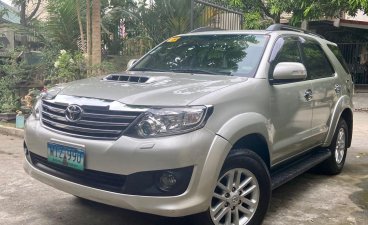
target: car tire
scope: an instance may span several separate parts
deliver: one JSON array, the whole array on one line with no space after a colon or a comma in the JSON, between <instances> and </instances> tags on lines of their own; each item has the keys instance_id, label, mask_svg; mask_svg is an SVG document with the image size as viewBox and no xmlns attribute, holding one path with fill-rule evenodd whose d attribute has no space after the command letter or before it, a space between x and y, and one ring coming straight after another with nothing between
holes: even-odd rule
<instances>
[{"instance_id":1,"label":"car tire","mask_svg":"<svg viewBox=\"0 0 368 225\"><path fill-rule=\"evenodd\" d=\"M347 124L344 119L340 119L337 126L331 143L329 147L327 148L331 151L331 155L328 159L318 166L317 170L325 174L332 175L336 175L340 173L341 173L345 163L347 152L347 145L348 141L349 131Z\"/></svg>"},{"instance_id":2,"label":"car tire","mask_svg":"<svg viewBox=\"0 0 368 225\"><path fill-rule=\"evenodd\" d=\"M212 197L209 208L206 212L199 214L194 217L196 225L256 225L261 224L267 212L271 196L271 181L268 169L264 162L257 154L250 150L246 149L234 149L229 154L222 168L214 191Z\"/></svg>"}]
</instances>

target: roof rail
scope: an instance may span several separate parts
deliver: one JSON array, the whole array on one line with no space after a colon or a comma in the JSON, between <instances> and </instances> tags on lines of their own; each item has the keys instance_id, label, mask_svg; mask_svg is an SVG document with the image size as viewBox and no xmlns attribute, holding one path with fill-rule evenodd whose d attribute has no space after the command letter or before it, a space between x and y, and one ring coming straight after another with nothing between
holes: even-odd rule
<instances>
[{"instance_id":1,"label":"roof rail","mask_svg":"<svg viewBox=\"0 0 368 225\"><path fill-rule=\"evenodd\" d=\"M207 26L208 27L203 27L197 28L189 32L189 33L204 32L211 31L215 31L224 30L220 28L215 28Z\"/></svg>"},{"instance_id":2,"label":"roof rail","mask_svg":"<svg viewBox=\"0 0 368 225\"><path fill-rule=\"evenodd\" d=\"M326 38L321 35L317 34L313 32L302 29L296 27L280 24L274 24L270 26L265 30L270 31L278 31L282 30L291 31L302 33L303 33L319 37L320 38L324 39Z\"/></svg>"}]
</instances>

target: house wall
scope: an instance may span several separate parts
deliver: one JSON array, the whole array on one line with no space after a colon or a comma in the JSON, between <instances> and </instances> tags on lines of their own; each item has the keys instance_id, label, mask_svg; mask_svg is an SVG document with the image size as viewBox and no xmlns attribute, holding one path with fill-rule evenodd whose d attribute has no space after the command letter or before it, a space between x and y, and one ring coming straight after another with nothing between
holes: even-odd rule
<instances>
[{"instance_id":1,"label":"house wall","mask_svg":"<svg viewBox=\"0 0 368 225\"><path fill-rule=\"evenodd\" d=\"M13 30L6 27L0 27L0 40L3 42L6 42L6 50L14 50L15 46L15 32ZM5 43L1 43L3 44Z\"/></svg>"},{"instance_id":2,"label":"house wall","mask_svg":"<svg viewBox=\"0 0 368 225\"><path fill-rule=\"evenodd\" d=\"M347 14L344 15L343 18L348 20L363 21L368 21L368 15L364 14L364 12L360 10L357 13L357 15L353 17L354 16L350 16Z\"/></svg>"}]
</instances>

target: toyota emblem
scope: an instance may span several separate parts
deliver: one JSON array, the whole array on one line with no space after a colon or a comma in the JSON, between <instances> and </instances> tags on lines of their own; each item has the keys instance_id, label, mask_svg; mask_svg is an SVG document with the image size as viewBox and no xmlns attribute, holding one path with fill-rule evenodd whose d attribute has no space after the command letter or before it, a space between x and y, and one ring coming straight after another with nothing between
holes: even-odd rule
<instances>
[{"instance_id":1,"label":"toyota emblem","mask_svg":"<svg viewBox=\"0 0 368 225\"><path fill-rule=\"evenodd\" d=\"M83 112L83 110L80 106L76 105L70 105L66 108L65 115L66 119L71 122L75 122L80 120L82 116Z\"/></svg>"}]
</instances>

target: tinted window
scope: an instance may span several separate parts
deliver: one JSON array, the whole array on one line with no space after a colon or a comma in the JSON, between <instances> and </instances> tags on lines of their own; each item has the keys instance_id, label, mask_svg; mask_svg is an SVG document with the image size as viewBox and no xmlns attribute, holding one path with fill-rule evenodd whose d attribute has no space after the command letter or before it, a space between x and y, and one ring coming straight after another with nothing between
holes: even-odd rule
<instances>
[{"instance_id":1,"label":"tinted window","mask_svg":"<svg viewBox=\"0 0 368 225\"><path fill-rule=\"evenodd\" d=\"M130 70L141 70L186 73L202 73L250 77L254 75L263 54L264 48L267 42L268 37L264 35L254 35L243 34L239 35L199 35L175 37L169 39L165 42L157 47L147 55Z\"/></svg>"},{"instance_id":2,"label":"tinted window","mask_svg":"<svg viewBox=\"0 0 368 225\"><path fill-rule=\"evenodd\" d=\"M283 62L301 62L301 58L297 39L293 37L285 37L278 39L275 45L271 56L271 61L275 67L278 63Z\"/></svg>"},{"instance_id":3,"label":"tinted window","mask_svg":"<svg viewBox=\"0 0 368 225\"><path fill-rule=\"evenodd\" d=\"M307 70L308 75L308 79L317 79L322 78L329 77L333 76L334 72L334 71L330 63L321 47L318 42L314 41L315 40L301 38L302 40L302 45L304 60L304 64Z\"/></svg>"},{"instance_id":4,"label":"tinted window","mask_svg":"<svg viewBox=\"0 0 368 225\"><path fill-rule=\"evenodd\" d=\"M340 63L343 67L346 73L350 73L348 67L344 58L342 54L341 53L340 48L339 50L338 46L330 45L328 45L329 48L334 54Z\"/></svg>"}]
</instances>

